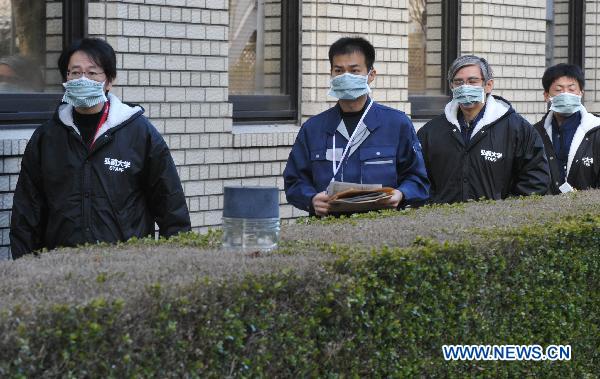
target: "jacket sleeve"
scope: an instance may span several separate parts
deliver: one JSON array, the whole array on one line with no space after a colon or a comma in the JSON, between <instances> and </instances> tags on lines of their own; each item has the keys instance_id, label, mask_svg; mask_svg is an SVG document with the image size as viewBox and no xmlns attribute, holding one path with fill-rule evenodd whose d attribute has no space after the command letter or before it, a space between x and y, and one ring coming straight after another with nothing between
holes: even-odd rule
<instances>
[{"instance_id":1,"label":"jacket sleeve","mask_svg":"<svg viewBox=\"0 0 600 379\"><path fill-rule=\"evenodd\" d=\"M160 237L169 237L173 235L191 230L191 225L189 213L181 182L167 144L153 126L149 124L150 133L148 151L144 168L146 195L149 207L159 228Z\"/></svg>"},{"instance_id":2,"label":"jacket sleeve","mask_svg":"<svg viewBox=\"0 0 600 379\"><path fill-rule=\"evenodd\" d=\"M313 213L312 198L318 193L313 184L310 155L308 147L306 143L305 126L303 126L299 132L288 158L283 174L284 180L284 187L287 201L295 207Z\"/></svg>"},{"instance_id":3,"label":"jacket sleeve","mask_svg":"<svg viewBox=\"0 0 600 379\"><path fill-rule=\"evenodd\" d=\"M21 164L21 168L13 200L10 233L11 255L15 259L44 247L44 238L47 222L47 202L43 192L42 183L41 166L39 150L39 135L36 131L28 143Z\"/></svg>"},{"instance_id":4,"label":"jacket sleeve","mask_svg":"<svg viewBox=\"0 0 600 379\"><path fill-rule=\"evenodd\" d=\"M436 190L434 178L429 174L429 170L431 169L431 165L429 151L429 138L426 127L429 123L420 128L417 133L417 137L421 147L421 154L422 154L430 186L429 187L429 197L428 202L431 202L435 195L435 190Z\"/></svg>"},{"instance_id":5,"label":"jacket sleeve","mask_svg":"<svg viewBox=\"0 0 600 379\"><path fill-rule=\"evenodd\" d=\"M403 129L407 132L399 145L398 156L398 175L399 185L397 189L402 192L403 196L402 205L419 205L424 203L429 197L429 193L430 183L428 179L421 146L416 134L414 127L407 117L405 121L408 125Z\"/></svg>"},{"instance_id":6,"label":"jacket sleeve","mask_svg":"<svg viewBox=\"0 0 600 379\"><path fill-rule=\"evenodd\" d=\"M600 149L594 149L594 160L593 165L597 167L600 166ZM595 182L593 188L600 189L600 169L599 169L595 171L597 172L597 173ZM595 145L593 146L600 146L600 132L596 132L595 135L594 141Z\"/></svg>"},{"instance_id":7,"label":"jacket sleeve","mask_svg":"<svg viewBox=\"0 0 600 379\"><path fill-rule=\"evenodd\" d=\"M521 146L517 146L517 155L514 169L512 195L530 195L534 194L543 195L547 193L550 181L550 176L549 167L544 148L543 141L537 130L523 119L523 138L519 140Z\"/></svg>"}]
</instances>

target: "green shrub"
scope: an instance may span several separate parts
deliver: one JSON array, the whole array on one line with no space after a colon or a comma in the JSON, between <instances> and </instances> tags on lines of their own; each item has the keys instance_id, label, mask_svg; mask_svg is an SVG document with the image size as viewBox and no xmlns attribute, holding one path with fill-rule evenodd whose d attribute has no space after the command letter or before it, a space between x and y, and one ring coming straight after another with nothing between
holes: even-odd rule
<instances>
[{"instance_id":1,"label":"green shrub","mask_svg":"<svg viewBox=\"0 0 600 379\"><path fill-rule=\"evenodd\" d=\"M102 268L84 273L91 274L89 288L70 297L53 297L53 302L31 301L40 277L55 278L68 255L49 253L28 261L7 262L0 272L5 281L24 282L24 277L32 283L31 290L9 295L10 290L0 286L0 299L9 299L0 315L0 377L274 377L589 377L597 377L600 361L600 215L593 204L576 203L590 213L572 213L577 206L549 211L540 223L528 221L511 228L483 225L468 228L450 240L418 237L406 242L392 235L375 246L343 243L354 238L357 230L374 230L383 220L369 218L346 225L347 230L320 244L286 239L284 252L250 258L207 250L187 250L169 245L125 245L111 250L71 252L74 258ZM571 344L572 361L537 362L445 361L442 355L443 344ZM384 218L388 226L438 218L438 230L447 228L448 219L458 217L444 207ZM76 271L52 288L68 293L82 284ZM528 211L539 216L551 200L532 199ZM473 209L495 209L499 203L465 205L460 212L468 216ZM192 263L199 266L214 260L224 267L213 264L199 275L184 270ZM524 199L505 204L519 216ZM329 235L326 229L337 225L317 225L323 235ZM133 272L126 274L118 270L121 264ZM24 270L24 264L45 268ZM563 217L551 217L552 212L562 212ZM127 263L132 258L140 267Z\"/></svg>"}]
</instances>

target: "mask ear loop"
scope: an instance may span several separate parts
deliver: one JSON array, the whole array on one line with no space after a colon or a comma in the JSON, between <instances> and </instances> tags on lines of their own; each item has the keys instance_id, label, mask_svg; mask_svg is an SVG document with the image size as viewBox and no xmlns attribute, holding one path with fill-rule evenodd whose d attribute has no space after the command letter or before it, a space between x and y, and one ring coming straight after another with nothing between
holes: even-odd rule
<instances>
[{"instance_id":1,"label":"mask ear loop","mask_svg":"<svg viewBox=\"0 0 600 379\"><path fill-rule=\"evenodd\" d=\"M371 93L372 91L369 85L369 77L373 70L372 68L367 74L365 78L366 78L366 79L365 83L368 90L368 93Z\"/></svg>"}]
</instances>

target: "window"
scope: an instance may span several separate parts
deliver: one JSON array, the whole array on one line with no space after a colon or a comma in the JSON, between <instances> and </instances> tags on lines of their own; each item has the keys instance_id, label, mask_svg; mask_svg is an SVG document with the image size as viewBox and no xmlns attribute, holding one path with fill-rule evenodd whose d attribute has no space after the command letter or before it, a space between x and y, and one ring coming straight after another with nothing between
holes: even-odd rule
<instances>
[{"instance_id":1,"label":"window","mask_svg":"<svg viewBox=\"0 0 600 379\"><path fill-rule=\"evenodd\" d=\"M442 113L444 106L449 100L449 90L446 78L446 73L451 63L458 55L458 26L459 0L409 0L408 4L410 20L409 27L409 76L408 87L409 99L413 119L430 119Z\"/></svg>"},{"instance_id":2,"label":"window","mask_svg":"<svg viewBox=\"0 0 600 379\"><path fill-rule=\"evenodd\" d=\"M64 44L85 36L86 2L71 0L59 1L45 0L0 0L0 130L21 129L33 129L42 122L50 118L62 95L61 79L57 68L56 62Z\"/></svg>"},{"instance_id":3,"label":"window","mask_svg":"<svg viewBox=\"0 0 600 379\"><path fill-rule=\"evenodd\" d=\"M39 1L20 1L0 0L0 92L11 92L30 91L34 92L43 91L44 83L41 69L44 61L43 47L44 34L43 25L37 21L44 17L44 3Z\"/></svg>"},{"instance_id":4,"label":"window","mask_svg":"<svg viewBox=\"0 0 600 379\"><path fill-rule=\"evenodd\" d=\"M233 103L233 118L235 122L278 121L297 120L299 39L299 0L229 0L230 21L229 36L229 101Z\"/></svg>"}]
</instances>

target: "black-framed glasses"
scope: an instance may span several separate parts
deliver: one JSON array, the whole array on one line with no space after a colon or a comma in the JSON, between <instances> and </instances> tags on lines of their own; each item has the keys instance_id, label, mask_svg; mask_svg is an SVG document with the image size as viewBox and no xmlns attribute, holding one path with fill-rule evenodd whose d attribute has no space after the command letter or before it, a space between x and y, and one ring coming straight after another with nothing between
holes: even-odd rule
<instances>
[{"instance_id":1,"label":"black-framed glasses","mask_svg":"<svg viewBox=\"0 0 600 379\"><path fill-rule=\"evenodd\" d=\"M466 81L463 79L453 79L451 83L455 86L461 86L465 84L472 85L479 85L483 82L483 78L477 77L470 77L466 79Z\"/></svg>"},{"instance_id":2,"label":"black-framed glasses","mask_svg":"<svg viewBox=\"0 0 600 379\"><path fill-rule=\"evenodd\" d=\"M85 72L77 70L72 70L74 71L67 71L67 77L70 79L80 79L83 75L87 78L92 80L96 80L100 78L104 73L105 72L101 72L91 71Z\"/></svg>"}]
</instances>

